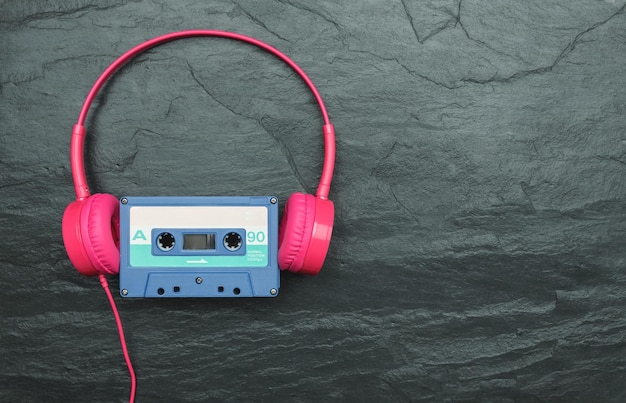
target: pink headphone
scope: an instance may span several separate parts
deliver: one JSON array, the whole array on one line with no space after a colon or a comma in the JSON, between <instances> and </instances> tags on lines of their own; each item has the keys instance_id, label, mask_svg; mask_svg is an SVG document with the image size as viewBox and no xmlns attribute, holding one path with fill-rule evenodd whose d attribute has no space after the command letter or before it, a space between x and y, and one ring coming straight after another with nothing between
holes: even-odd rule
<instances>
[{"instance_id":1,"label":"pink headphone","mask_svg":"<svg viewBox=\"0 0 626 403\"><path fill-rule=\"evenodd\" d=\"M280 51L256 39L235 33L212 30L188 30L163 35L143 43L127 51L104 71L92 87L83 104L77 123L73 126L70 150L71 170L77 199L69 204L64 212L62 229L64 244L71 262L80 273L88 276L119 273L120 258L119 249L119 200L111 194L90 194L87 184L84 166L84 156L85 120L92 102L103 85L118 69L139 54L163 43L183 38L203 36L228 38L249 43L267 51L287 63L305 82L313 94L320 108L324 121L323 131L325 148L323 169L319 185L315 196L298 192L291 195L286 202L279 230L279 245L278 260L280 269L312 275L317 274L323 265L331 239L334 217L334 205L328 198L335 160L335 139L334 130L321 97L311 80L297 64Z\"/></svg>"}]
</instances>

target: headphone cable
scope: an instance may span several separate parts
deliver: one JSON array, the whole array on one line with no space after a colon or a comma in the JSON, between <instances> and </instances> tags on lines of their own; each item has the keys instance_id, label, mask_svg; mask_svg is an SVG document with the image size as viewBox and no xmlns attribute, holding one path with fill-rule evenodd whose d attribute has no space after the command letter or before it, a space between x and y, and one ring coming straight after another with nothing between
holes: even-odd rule
<instances>
[{"instance_id":1,"label":"headphone cable","mask_svg":"<svg viewBox=\"0 0 626 403\"><path fill-rule=\"evenodd\" d=\"M124 357L131 379L131 388L129 400L129 403L134 403L136 388L136 377L128 352L127 346L121 321L115 302L110 291L108 283L104 275L100 273L99 278L100 282L107 296L113 312L117 326L119 336Z\"/></svg>"}]
</instances>

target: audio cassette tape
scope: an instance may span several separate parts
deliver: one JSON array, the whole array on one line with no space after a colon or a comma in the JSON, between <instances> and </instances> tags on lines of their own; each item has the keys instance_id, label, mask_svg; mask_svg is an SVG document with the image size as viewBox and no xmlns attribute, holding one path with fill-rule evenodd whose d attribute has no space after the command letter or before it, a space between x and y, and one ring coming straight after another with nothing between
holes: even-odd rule
<instances>
[{"instance_id":1,"label":"audio cassette tape","mask_svg":"<svg viewBox=\"0 0 626 403\"><path fill-rule=\"evenodd\" d=\"M121 197L120 203L120 294L124 297L273 297L278 294L280 278L277 258L278 242L278 202L275 196L251 196L247 197Z\"/></svg>"}]
</instances>

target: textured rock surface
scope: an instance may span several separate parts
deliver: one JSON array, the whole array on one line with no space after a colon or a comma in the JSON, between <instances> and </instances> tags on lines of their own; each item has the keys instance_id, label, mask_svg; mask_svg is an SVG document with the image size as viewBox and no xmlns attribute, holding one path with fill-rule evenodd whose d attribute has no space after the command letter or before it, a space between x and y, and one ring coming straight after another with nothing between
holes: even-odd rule
<instances>
[{"instance_id":1,"label":"textured rock surface","mask_svg":"<svg viewBox=\"0 0 626 403\"><path fill-rule=\"evenodd\" d=\"M283 274L280 298L273 300L118 300L139 380L138 401L361 400L626 401L626 171L626 16L623 0L570 0L509 2L490 0L325 2L240 0L222 2L44 1L0 1L0 225L3 235L0 250L0 401L124 401L129 386L111 313L97 280L78 276L67 261L60 235L62 210L73 197L68 158L70 128L94 79L117 55L143 40L177 29L206 28L237 31L270 42L300 63L322 92L338 134L338 158L332 195L337 207L335 235L324 271L315 279ZM122 195L207 195L276 194L284 200L293 190L313 191L321 166L321 120L310 95L288 68L255 48L225 40L191 39L152 50L121 71L106 87L89 119L88 174L93 189Z\"/></svg>"}]
</instances>

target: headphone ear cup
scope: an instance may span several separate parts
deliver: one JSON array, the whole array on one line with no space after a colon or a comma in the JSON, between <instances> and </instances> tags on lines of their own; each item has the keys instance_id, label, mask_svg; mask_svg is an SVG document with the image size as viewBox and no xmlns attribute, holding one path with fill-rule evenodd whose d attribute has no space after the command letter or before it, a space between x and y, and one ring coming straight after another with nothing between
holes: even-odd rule
<instances>
[{"instance_id":1,"label":"headphone ear cup","mask_svg":"<svg viewBox=\"0 0 626 403\"><path fill-rule=\"evenodd\" d=\"M81 226L80 230L85 251L91 261L94 268L98 274L118 274L120 262L119 245L119 202L117 198L110 194L94 194L85 201L81 211L81 215L80 222Z\"/></svg>"},{"instance_id":2,"label":"headphone ear cup","mask_svg":"<svg viewBox=\"0 0 626 403\"><path fill-rule=\"evenodd\" d=\"M295 272L301 271L307 253L307 249L310 242L315 215L315 197L309 194L305 194L300 192L296 192L289 197L285 205L279 229L279 242L278 261L280 269Z\"/></svg>"},{"instance_id":3,"label":"headphone ear cup","mask_svg":"<svg viewBox=\"0 0 626 403\"><path fill-rule=\"evenodd\" d=\"M308 237L309 241L301 268L299 269L299 273L311 275L317 275L323 266L329 248L334 222L334 205L332 201L316 197L313 198L314 204L314 221L311 227L311 235Z\"/></svg>"},{"instance_id":4,"label":"headphone ear cup","mask_svg":"<svg viewBox=\"0 0 626 403\"><path fill-rule=\"evenodd\" d=\"M73 266L82 274L86 276L94 276L99 274L94 267L85 249L81 231L81 212L84 205L88 199L84 200L78 200L71 203L66 207L63 215L62 228L63 240L66 251Z\"/></svg>"}]
</instances>

